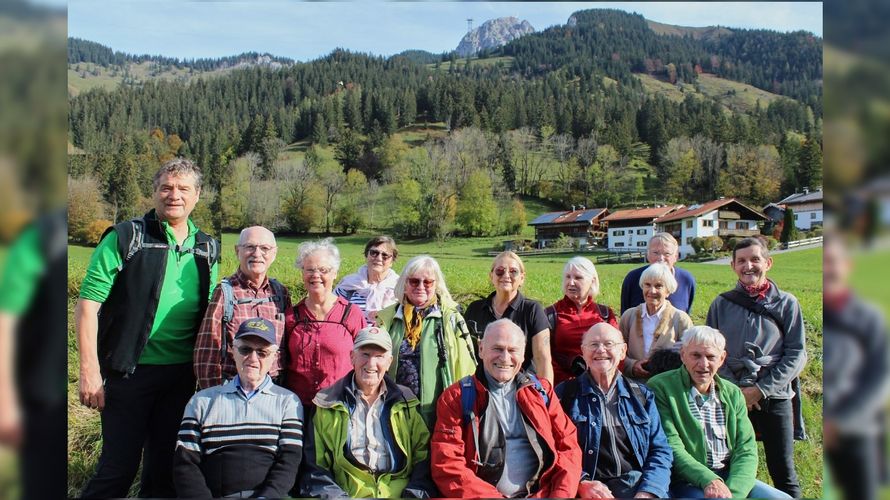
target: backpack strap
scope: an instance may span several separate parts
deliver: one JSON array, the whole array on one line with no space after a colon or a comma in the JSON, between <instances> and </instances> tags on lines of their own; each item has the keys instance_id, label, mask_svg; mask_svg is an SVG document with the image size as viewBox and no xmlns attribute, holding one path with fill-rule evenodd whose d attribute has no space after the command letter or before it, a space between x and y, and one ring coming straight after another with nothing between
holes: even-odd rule
<instances>
[{"instance_id":1,"label":"backpack strap","mask_svg":"<svg viewBox=\"0 0 890 500\"><path fill-rule=\"evenodd\" d=\"M476 389L473 375L469 375L464 377L459 381L461 393L462 417L462 426L470 425L473 437L475 449L475 456L473 462L477 465L482 465L480 460L479 433L475 421L474 407L476 398Z\"/></svg>"},{"instance_id":2,"label":"backpack strap","mask_svg":"<svg viewBox=\"0 0 890 500\"><path fill-rule=\"evenodd\" d=\"M608 322L608 320L610 316L609 311L610 313L609 307L606 305L597 303L598 310L604 322Z\"/></svg>"},{"instance_id":3,"label":"backpack strap","mask_svg":"<svg viewBox=\"0 0 890 500\"><path fill-rule=\"evenodd\" d=\"M785 333L783 323L770 311L761 304L748 295L741 292L738 290L734 289L720 294L720 296L732 303L758 315L762 316L773 322L784 336Z\"/></svg>"},{"instance_id":4,"label":"backpack strap","mask_svg":"<svg viewBox=\"0 0 890 500\"><path fill-rule=\"evenodd\" d=\"M644 410L646 407L646 398L642 392L640 384L628 378L625 378L629 384L629 385L634 396L640 404L640 405Z\"/></svg>"},{"instance_id":5,"label":"backpack strap","mask_svg":"<svg viewBox=\"0 0 890 500\"><path fill-rule=\"evenodd\" d=\"M347 303L346 307L345 307L341 318L339 322L342 326L346 327L345 322L347 319L351 310L353 304L351 302L347 302Z\"/></svg>"},{"instance_id":6,"label":"backpack strap","mask_svg":"<svg viewBox=\"0 0 890 500\"><path fill-rule=\"evenodd\" d=\"M576 398L580 385L580 384L577 378L571 378L563 383L562 395L559 399L564 412L568 415L570 412L572 404Z\"/></svg>"},{"instance_id":7,"label":"backpack strap","mask_svg":"<svg viewBox=\"0 0 890 500\"><path fill-rule=\"evenodd\" d=\"M286 295L285 288L280 282L273 278L269 278L269 283L273 291L273 300L276 304L280 313L285 314Z\"/></svg>"},{"instance_id":8,"label":"backpack strap","mask_svg":"<svg viewBox=\"0 0 890 500\"><path fill-rule=\"evenodd\" d=\"M556 323L556 313L555 308L552 304L545 309L546 317L549 325L551 336L552 340L555 329Z\"/></svg>"},{"instance_id":9,"label":"backpack strap","mask_svg":"<svg viewBox=\"0 0 890 500\"><path fill-rule=\"evenodd\" d=\"M540 394L543 400L545 407L549 408L550 400L549 396L543 386L539 378L534 374L529 372L528 375L532 382L535 390Z\"/></svg>"}]
</instances>

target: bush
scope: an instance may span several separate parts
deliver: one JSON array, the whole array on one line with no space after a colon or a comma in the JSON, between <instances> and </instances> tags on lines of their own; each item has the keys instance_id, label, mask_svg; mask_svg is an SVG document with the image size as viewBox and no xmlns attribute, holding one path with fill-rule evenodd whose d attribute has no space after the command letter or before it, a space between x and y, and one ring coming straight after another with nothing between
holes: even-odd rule
<instances>
[{"instance_id":1,"label":"bush","mask_svg":"<svg viewBox=\"0 0 890 500\"><path fill-rule=\"evenodd\" d=\"M775 249L778 245L779 243L777 239L771 236L768 236L764 239L766 239L768 249L771 250Z\"/></svg>"},{"instance_id":2,"label":"bush","mask_svg":"<svg viewBox=\"0 0 890 500\"><path fill-rule=\"evenodd\" d=\"M111 221L103 219L91 221L81 232L78 239L91 246L97 246L103 234L107 228L113 225Z\"/></svg>"},{"instance_id":3,"label":"bush","mask_svg":"<svg viewBox=\"0 0 890 500\"><path fill-rule=\"evenodd\" d=\"M567 249L575 247L575 243L574 239L562 233L561 233L559 237L555 240L552 246L554 248Z\"/></svg>"},{"instance_id":4,"label":"bush","mask_svg":"<svg viewBox=\"0 0 890 500\"><path fill-rule=\"evenodd\" d=\"M724 249L731 252L733 250L740 240L740 238L736 237L731 237L726 241Z\"/></svg>"},{"instance_id":5,"label":"bush","mask_svg":"<svg viewBox=\"0 0 890 500\"><path fill-rule=\"evenodd\" d=\"M711 236L704 238L704 248L708 253L713 254L719 251L723 248L724 243L722 239L718 236Z\"/></svg>"},{"instance_id":6,"label":"bush","mask_svg":"<svg viewBox=\"0 0 890 500\"><path fill-rule=\"evenodd\" d=\"M699 237L694 237L691 242L691 246L693 247L694 253L699 254L703 252L705 247L705 238Z\"/></svg>"},{"instance_id":7,"label":"bush","mask_svg":"<svg viewBox=\"0 0 890 500\"><path fill-rule=\"evenodd\" d=\"M820 226L818 226L814 228L810 231L811 237L818 237L823 235L823 228Z\"/></svg>"}]
</instances>

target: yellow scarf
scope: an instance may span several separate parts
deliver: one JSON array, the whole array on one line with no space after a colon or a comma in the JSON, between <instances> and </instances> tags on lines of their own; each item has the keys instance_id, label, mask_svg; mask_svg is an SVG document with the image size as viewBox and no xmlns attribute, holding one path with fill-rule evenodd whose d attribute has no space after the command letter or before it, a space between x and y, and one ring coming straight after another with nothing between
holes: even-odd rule
<instances>
[{"instance_id":1,"label":"yellow scarf","mask_svg":"<svg viewBox=\"0 0 890 500\"><path fill-rule=\"evenodd\" d=\"M421 308L415 308L410 302L406 302L404 306L405 332L405 338L408 342L411 348L415 349L418 342L419 342L422 328L422 321L431 306L436 303L437 297L434 296L432 302L425 307Z\"/></svg>"}]
</instances>

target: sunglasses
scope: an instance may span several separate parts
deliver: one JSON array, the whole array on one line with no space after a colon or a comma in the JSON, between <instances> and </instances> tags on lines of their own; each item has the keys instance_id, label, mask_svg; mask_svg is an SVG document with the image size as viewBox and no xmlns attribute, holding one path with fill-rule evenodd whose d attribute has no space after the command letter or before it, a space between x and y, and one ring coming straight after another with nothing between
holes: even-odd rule
<instances>
[{"instance_id":1,"label":"sunglasses","mask_svg":"<svg viewBox=\"0 0 890 500\"><path fill-rule=\"evenodd\" d=\"M436 280L430 279L408 278L407 281L411 287L419 287L422 283L425 288L431 288Z\"/></svg>"},{"instance_id":2,"label":"sunglasses","mask_svg":"<svg viewBox=\"0 0 890 500\"><path fill-rule=\"evenodd\" d=\"M274 354L275 350L258 349L247 346L237 346L236 348L238 352L241 356L248 357L251 353L256 352L258 357L261 359L264 359Z\"/></svg>"},{"instance_id":3,"label":"sunglasses","mask_svg":"<svg viewBox=\"0 0 890 500\"><path fill-rule=\"evenodd\" d=\"M496 276L500 277L504 276L505 273L509 272L509 275L513 278L517 278L521 273L520 269L512 268L508 270L502 267L499 267L493 270Z\"/></svg>"},{"instance_id":4,"label":"sunglasses","mask_svg":"<svg viewBox=\"0 0 890 500\"><path fill-rule=\"evenodd\" d=\"M368 252L368 255L373 258L380 257L385 261L388 260L394 256L391 254L374 249L370 249Z\"/></svg>"}]
</instances>

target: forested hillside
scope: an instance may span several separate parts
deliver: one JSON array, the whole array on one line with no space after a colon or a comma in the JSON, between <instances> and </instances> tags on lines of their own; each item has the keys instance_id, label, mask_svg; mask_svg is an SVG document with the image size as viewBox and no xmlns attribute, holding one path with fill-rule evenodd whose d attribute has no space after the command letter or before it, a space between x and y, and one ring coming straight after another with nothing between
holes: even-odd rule
<instances>
[{"instance_id":1,"label":"forested hillside","mask_svg":"<svg viewBox=\"0 0 890 500\"><path fill-rule=\"evenodd\" d=\"M91 90L70 98L69 139L77 153L69 156L71 182L97 204L85 212L115 221L141 211L149 194L146 178L161 160L178 154L193 158L205 169L208 180L205 201L222 227L237 228L247 222L261 222L281 230L356 230L364 227L387 228L405 236L442 237L448 234L515 234L523 207L511 198L518 193L566 204L612 207L658 201L701 202L720 196L737 196L759 206L802 187L821 185L821 39L805 33L782 34L759 30L732 30L713 37L658 35L641 16L610 10L591 10L574 13L569 24L520 38L481 59L469 59L464 65L434 63L411 52L387 58L339 50L317 60L274 68L254 66L212 78L198 76L184 81L146 80L106 90ZM132 57L77 40L74 60L119 61ZM732 105L755 87L772 93L770 100L751 99L748 106ZM671 98L653 90L653 80L679 94ZM378 198L388 209L373 217Z\"/></svg>"}]
</instances>

